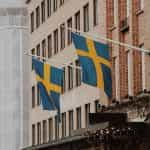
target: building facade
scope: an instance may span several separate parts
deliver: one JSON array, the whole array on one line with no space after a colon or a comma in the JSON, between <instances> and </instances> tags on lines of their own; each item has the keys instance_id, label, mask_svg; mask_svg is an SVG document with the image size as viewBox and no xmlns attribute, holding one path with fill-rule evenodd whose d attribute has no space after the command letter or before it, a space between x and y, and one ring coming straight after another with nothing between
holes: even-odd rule
<instances>
[{"instance_id":1,"label":"building facade","mask_svg":"<svg viewBox=\"0 0 150 150\"><path fill-rule=\"evenodd\" d=\"M24 51L28 50L28 29L27 31L28 23L28 17L27 10L23 2L15 0L9 1L8 2L4 0L5 1L1 1L0 12L0 58L0 109L0 149L11 150L18 150L23 148L24 146L29 144L29 97L29 89L28 85L30 77L29 78L28 63L28 57L24 55Z\"/></svg>"},{"instance_id":2,"label":"building facade","mask_svg":"<svg viewBox=\"0 0 150 150\"><path fill-rule=\"evenodd\" d=\"M149 49L148 37L149 31L147 33L148 24L142 24L147 21L149 4L148 0L133 0L132 2L128 0L112 0L108 1L104 0L39 0L35 1L31 0L27 0L26 3L27 3L30 21L30 48L29 50L31 54L39 56L42 61L42 57L48 58L48 63L55 66L61 67L65 70L64 77L63 88L61 98L61 123L58 124L55 111L44 111L40 104L39 91L36 85L35 74L32 68L32 65L30 65L32 79L31 86L32 104L30 124L30 146L42 145L42 144L65 139L66 137L73 136L74 132L88 127L88 112L92 113L97 112L97 108L98 104L107 105L112 103L106 99L104 92L93 87L81 83L81 70L70 66L69 65L79 66L79 64L71 38L71 32L68 28L76 29L81 31L87 33L110 38L114 40ZM128 49L128 48L109 43L111 49L113 85L113 100L122 102L130 96L135 96L145 89L149 89L149 69L147 69L149 65L148 61L150 59L148 55L143 53ZM132 119L133 119L139 116L135 115ZM105 43L107 41L101 41Z\"/></svg>"}]
</instances>

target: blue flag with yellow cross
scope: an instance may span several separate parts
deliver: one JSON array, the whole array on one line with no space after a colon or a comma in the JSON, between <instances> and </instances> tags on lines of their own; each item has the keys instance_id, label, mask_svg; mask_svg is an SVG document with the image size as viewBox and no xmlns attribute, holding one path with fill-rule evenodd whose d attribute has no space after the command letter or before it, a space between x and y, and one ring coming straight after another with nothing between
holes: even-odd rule
<instances>
[{"instance_id":1,"label":"blue flag with yellow cross","mask_svg":"<svg viewBox=\"0 0 150 150\"><path fill-rule=\"evenodd\" d=\"M62 69L57 68L46 63L44 63L33 57L32 56L32 61L33 67L35 71L36 75L37 85L39 89L42 106L44 110L58 110L58 114L60 114L60 97L62 85L63 72Z\"/></svg>"},{"instance_id":2,"label":"blue flag with yellow cross","mask_svg":"<svg viewBox=\"0 0 150 150\"><path fill-rule=\"evenodd\" d=\"M109 52L109 49L107 44L102 43L95 41L91 39L86 38L75 33L72 33L72 37L74 45L76 49L77 55L78 55L80 64L82 68L83 73L82 78L83 82L90 85L97 87L104 90L106 94L110 99L112 95L112 86L111 67Z\"/></svg>"}]
</instances>

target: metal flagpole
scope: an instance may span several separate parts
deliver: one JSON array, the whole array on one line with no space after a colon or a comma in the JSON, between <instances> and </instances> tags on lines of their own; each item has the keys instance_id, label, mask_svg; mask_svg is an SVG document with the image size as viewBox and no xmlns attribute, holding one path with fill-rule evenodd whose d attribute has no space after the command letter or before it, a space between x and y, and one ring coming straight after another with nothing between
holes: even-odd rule
<instances>
[{"instance_id":1,"label":"metal flagpole","mask_svg":"<svg viewBox=\"0 0 150 150\"><path fill-rule=\"evenodd\" d=\"M48 63L48 61L49 59L45 57L35 55L27 53L26 51L24 54L30 56L38 58L40 58L46 61L46 63L50 64L50 65L52 64ZM62 64L63 66L61 67L68 66L69 66L76 69L80 69L82 72L82 68L80 66L76 66L64 63ZM56 62L60 62L61 64L61 61L57 60L52 60L53 63L53 61ZM57 67L60 69L63 69L59 67ZM43 62L40 60L39 60L39 61Z\"/></svg>"},{"instance_id":2,"label":"metal flagpole","mask_svg":"<svg viewBox=\"0 0 150 150\"><path fill-rule=\"evenodd\" d=\"M68 28L67 26L66 31L67 29L76 33L77 35L77 32L81 33L82 35L83 36L87 38L91 37L95 38L94 39L107 41L117 45L128 47L130 49L131 49L143 52L150 54L150 50L142 48L137 47L126 43L124 43L117 41L104 37L101 36L94 33L94 34L83 32L83 31L72 28Z\"/></svg>"}]
</instances>

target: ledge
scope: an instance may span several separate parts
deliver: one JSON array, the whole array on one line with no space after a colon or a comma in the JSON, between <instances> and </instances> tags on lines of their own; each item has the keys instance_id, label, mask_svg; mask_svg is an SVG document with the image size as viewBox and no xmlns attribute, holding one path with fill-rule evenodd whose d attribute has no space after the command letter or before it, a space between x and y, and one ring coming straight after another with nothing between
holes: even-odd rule
<instances>
[{"instance_id":1,"label":"ledge","mask_svg":"<svg viewBox=\"0 0 150 150\"><path fill-rule=\"evenodd\" d=\"M140 15L140 14L144 13L144 10L142 9L140 9L136 11L136 15Z\"/></svg>"}]
</instances>

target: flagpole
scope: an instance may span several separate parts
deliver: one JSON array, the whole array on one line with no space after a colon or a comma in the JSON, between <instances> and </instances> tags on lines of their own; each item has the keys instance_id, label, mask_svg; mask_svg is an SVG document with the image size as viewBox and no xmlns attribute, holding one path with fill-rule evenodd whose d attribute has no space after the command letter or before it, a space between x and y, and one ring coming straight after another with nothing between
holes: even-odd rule
<instances>
[{"instance_id":1,"label":"flagpole","mask_svg":"<svg viewBox=\"0 0 150 150\"><path fill-rule=\"evenodd\" d=\"M39 58L45 60L46 62L47 63L51 65L48 61L49 60L51 59L49 59L45 57L35 55L27 53L26 51L24 54L30 56L37 58ZM76 69L80 69L82 72L82 68L80 66L76 66L64 63L59 61L59 62L64 64L62 64L63 66L61 67L69 66ZM51 60L53 62L58 62L58 60ZM63 71L63 69L59 67L59 69L62 69ZM44 61L38 60L42 62Z\"/></svg>"},{"instance_id":2,"label":"flagpole","mask_svg":"<svg viewBox=\"0 0 150 150\"><path fill-rule=\"evenodd\" d=\"M75 33L75 34L79 33L83 34L81 35L87 38L93 37L93 38L98 40L102 40L113 43L114 44L127 47L130 49L139 51L144 52L150 54L150 50L142 48L137 47L126 43L124 43L117 41L104 37L101 36L94 33L95 34L92 34L88 32L84 32L80 30L72 28L67 27L66 30L69 30ZM65 27L65 26L62 25L62 27L66 28Z\"/></svg>"}]
</instances>

